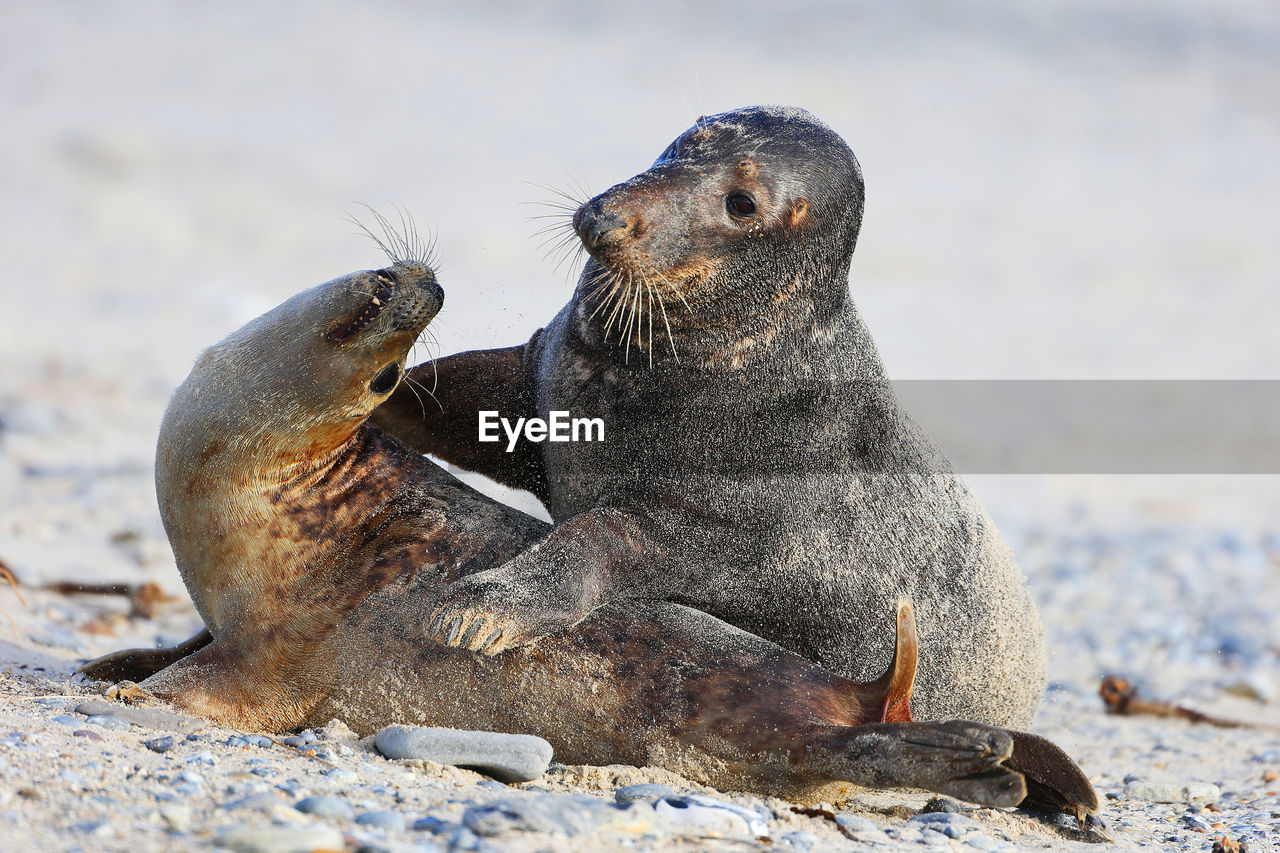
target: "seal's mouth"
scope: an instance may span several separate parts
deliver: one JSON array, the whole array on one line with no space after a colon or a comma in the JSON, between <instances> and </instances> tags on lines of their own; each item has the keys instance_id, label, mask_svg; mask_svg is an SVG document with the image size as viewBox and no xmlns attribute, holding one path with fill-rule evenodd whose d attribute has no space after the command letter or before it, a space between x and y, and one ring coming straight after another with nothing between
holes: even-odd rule
<instances>
[{"instance_id":1,"label":"seal's mouth","mask_svg":"<svg viewBox=\"0 0 1280 853\"><path fill-rule=\"evenodd\" d=\"M379 286L364 307L353 318L339 326L326 336L332 343L344 343L351 340L379 316L392 299L396 289L396 281L387 270L379 270L374 274Z\"/></svg>"}]
</instances>

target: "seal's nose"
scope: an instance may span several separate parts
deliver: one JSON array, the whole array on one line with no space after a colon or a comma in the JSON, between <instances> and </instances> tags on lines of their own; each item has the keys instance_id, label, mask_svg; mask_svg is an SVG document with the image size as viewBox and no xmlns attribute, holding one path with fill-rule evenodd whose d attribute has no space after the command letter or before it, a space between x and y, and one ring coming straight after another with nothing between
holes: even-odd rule
<instances>
[{"instance_id":1,"label":"seal's nose","mask_svg":"<svg viewBox=\"0 0 1280 853\"><path fill-rule=\"evenodd\" d=\"M626 220L615 214L603 211L598 199L581 207L574 216L574 228L588 250L613 242L622 236L627 226Z\"/></svg>"}]
</instances>

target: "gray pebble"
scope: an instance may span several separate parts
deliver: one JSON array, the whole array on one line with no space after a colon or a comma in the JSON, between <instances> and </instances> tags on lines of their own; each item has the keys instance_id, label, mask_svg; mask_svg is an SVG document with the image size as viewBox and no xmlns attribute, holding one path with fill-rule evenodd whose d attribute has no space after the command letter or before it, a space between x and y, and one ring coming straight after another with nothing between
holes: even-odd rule
<instances>
[{"instance_id":1,"label":"gray pebble","mask_svg":"<svg viewBox=\"0 0 1280 853\"><path fill-rule=\"evenodd\" d=\"M1197 814L1186 814L1182 816L1182 822L1193 830L1207 831L1212 828L1210 822L1203 817Z\"/></svg>"},{"instance_id":2,"label":"gray pebble","mask_svg":"<svg viewBox=\"0 0 1280 853\"><path fill-rule=\"evenodd\" d=\"M803 830L796 830L783 835L778 841L783 844L788 845L793 849L805 853L820 849L821 841L817 835L811 832Z\"/></svg>"},{"instance_id":3,"label":"gray pebble","mask_svg":"<svg viewBox=\"0 0 1280 853\"><path fill-rule=\"evenodd\" d=\"M941 812L919 814L911 818L906 822L922 829L933 830L953 839L972 832L985 832L984 827L976 821L961 814Z\"/></svg>"},{"instance_id":4,"label":"gray pebble","mask_svg":"<svg viewBox=\"0 0 1280 853\"><path fill-rule=\"evenodd\" d=\"M247 739L241 736L231 736L225 742L226 746L234 748L249 748L249 743Z\"/></svg>"},{"instance_id":5,"label":"gray pebble","mask_svg":"<svg viewBox=\"0 0 1280 853\"><path fill-rule=\"evenodd\" d=\"M1168 783L1134 782L1125 786L1124 792L1126 797L1156 803L1182 803L1205 804L1215 802L1222 796L1219 786L1203 783L1190 783L1186 784Z\"/></svg>"},{"instance_id":6,"label":"gray pebble","mask_svg":"<svg viewBox=\"0 0 1280 853\"><path fill-rule=\"evenodd\" d=\"M330 818L343 821L351 821L354 816L354 810L351 805L341 798L329 795L316 795L301 800L294 806L298 811L323 818Z\"/></svg>"},{"instance_id":7,"label":"gray pebble","mask_svg":"<svg viewBox=\"0 0 1280 853\"><path fill-rule=\"evenodd\" d=\"M292 736L281 739L281 742L284 746L303 749L307 748L312 741L308 741L299 736Z\"/></svg>"},{"instance_id":8,"label":"gray pebble","mask_svg":"<svg viewBox=\"0 0 1280 853\"><path fill-rule=\"evenodd\" d=\"M460 824L455 823L432 816L426 816L414 822L411 828L415 831L425 831L437 835L453 832L460 828Z\"/></svg>"},{"instance_id":9,"label":"gray pebble","mask_svg":"<svg viewBox=\"0 0 1280 853\"><path fill-rule=\"evenodd\" d=\"M665 820L676 825L701 827L709 829L714 828L733 833L763 836L768 834L767 824L754 811L709 797L697 795L679 796L664 796L653 804L654 811Z\"/></svg>"},{"instance_id":10,"label":"gray pebble","mask_svg":"<svg viewBox=\"0 0 1280 853\"><path fill-rule=\"evenodd\" d=\"M670 788L660 784L648 783L628 785L618 788L615 792L615 801L622 804L638 801L651 802L666 796L674 795Z\"/></svg>"},{"instance_id":11,"label":"gray pebble","mask_svg":"<svg viewBox=\"0 0 1280 853\"><path fill-rule=\"evenodd\" d=\"M86 738L92 741L99 742L104 741L104 738L96 732L85 729L80 729L73 732L73 736Z\"/></svg>"},{"instance_id":12,"label":"gray pebble","mask_svg":"<svg viewBox=\"0 0 1280 853\"><path fill-rule=\"evenodd\" d=\"M131 730L131 724L121 719L115 717L103 715L92 715L87 718L86 723L90 725L95 725L104 728L120 731L127 731Z\"/></svg>"},{"instance_id":13,"label":"gray pebble","mask_svg":"<svg viewBox=\"0 0 1280 853\"><path fill-rule=\"evenodd\" d=\"M418 833L429 833L433 835L441 835L459 830L462 825L449 821L440 820L440 818L428 815L413 821L413 832Z\"/></svg>"},{"instance_id":14,"label":"gray pebble","mask_svg":"<svg viewBox=\"0 0 1280 853\"><path fill-rule=\"evenodd\" d=\"M217 830L214 840L217 845L244 853L308 853L315 850L345 850L345 842L341 832L331 827L319 825L302 827L280 827L232 826L222 827Z\"/></svg>"},{"instance_id":15,"label":"gray pebble","mask_svg":"<svg viewBox=\"0 0 1280 853\"><path fill-rule=\"evenodd\" d=\"M69 700L61 697L47 696L35 699L34 703L42 707L51 708L61 708L69 704Z\"/></svg>"},{"instance_id":16,"label":"gray pebble","mask_svg":"<svg viewBox=\"0 0 1280 853\"><path fill-rule=\"evenodd\" d=\"M164 753L171 749L175 743L175 739L171 736L164 736L145 741L143 746L152 751L158 753Z\"/></svg>"},{"instance_id":17,"label":"gray pebble","mask_svg":"<svg viewBox=\"0 0 1280 853\"><path fill-rule=\"evenodd\" d=\"M279 794L272 792L258 792L227 803L222 807L227 811L250 811L268 815L277 823L295 823L303 820L299 811L286 801Z\"/></svg>"},{"instance_id":18,"label":"gray pebble","mask_svg":"<svg viewBox=\"0 0 1280 853\"><path fill-rule=\"evenodd\" d=\"M557 795L551 794L532 797L503 798L469 808L463 815L463 825L478 836L491 837L514 831L547 833L572 837L589 832L609 820L615 811L614 807L593 797L582 795Z\"/></svg>"},{"instance_id":19,"label":"gray pebble","mask_svg":"<svg viewBox=\"0 0 1280 853\"><path fill-rule=\"evenodd\" d=\"M375 737L375 745L382 754L391 759L420 759L448 765L475 768L506 782L521 782L536 779L546 771L553 754L552 746L544 739L533 736L396 725L382 729Z\"/></svg>"},{"instance_id":20,"label":"gray pebble","mask_svg":"<svg viewBox=\"0 0 1280 853\"><path fill-rule=\"evenodd\" d=\"M403 816L395 811L382 810L363 813L355 819L356 824L378 828L388 832L400 833L405 831L406 822Z\"/></svg>"},{"instance_id":21,"label":"gray pebble","mask_svg":"<svg viewBox=\"0 0 1280 853\"><path fill-rule=\"evenodd\" d=\"M958 813L962 811L962 807L958 801L947 797L938 796L930 799L921 809L921 813Z\"/></svg>"},{"instance_id":22,"label":"gray pebble","mask_svg":"<svg viewBox=\"0 0 1280 853\"><path fill-rule=\"evenodd\" d=\"M355 772L345 768L336 767L327 769L323 771L323 775L337 782L351 782L356 780L358 776Z\"/></svg>"},{"instance_id":23,"label":"gray pebble","mask_svg":"<svg viewBox=\"0 0 1280 853\"><path fill-rule=\"evenodd\" d=\"M251 746L259 748L267 748L272 747L274 743L271 738L260 735L246 735L245 739Z\"/></svg>"},{"instance_id":24,"label":"gray pebble","mask_svg":"<svg viewBox=\"0 0 1280 853\"><path fill-rule=\"evenodd\" d=\"M870 819L856 815L837 814L834 819L838 827L844 832L851 835L883 835L882 831L878 825Z\"/></svg>"},{"instance_id":25,"label":"gray pebble","mask_svg":"<svg viewBox=\"0 0 1280 853\"><path fill-rule=\"evenodd\" d=\"M184 762L189 765L195 765L214 766L216 762L212 752L204 751L188 757Z\"/></svg>"},{"instance_id":26,"label":"gray pebble","mask_svg":"<svg viewBox=\"0 0 1280 853\"><path fill-rule=\"evenodd\" d=\"M52 718L52 722L69 726L80 726L80 720L75 717L67 715L59 715Z\"/></svg>"},{"instance_id":27,"label":"gray pebble","mask_svg":"<svg viewBox=\"0 0 1280 853\"><path fill-rule=\"evenodd\" d=\"M1007 847L1005 843L983 835L973 834L965 839L965 845L981 851L995 851Z\"/></svg>"},{"instance_id":28,"label":"gray pebble","mask_svg":"<svg viewBox=\"0 0 1280 853\"><path fill-rule=\"evenodd\" d=\"M98 700L91 700L78 704L75 709L76 713L87 715L91 717L102 716L116 719L126 723L152 729L185 733L192 732L204 725L200 720L194 717L157 708L130 706Z\"/></svg>"}]
</instances>

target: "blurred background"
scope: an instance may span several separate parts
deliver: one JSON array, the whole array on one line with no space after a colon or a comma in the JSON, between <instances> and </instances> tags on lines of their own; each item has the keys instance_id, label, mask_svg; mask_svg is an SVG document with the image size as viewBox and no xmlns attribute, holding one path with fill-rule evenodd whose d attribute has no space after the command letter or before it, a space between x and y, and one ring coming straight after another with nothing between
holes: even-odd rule
<instances>
[{"instance_id":1,"label":"blurred background","mask_svg":"<svg viewBox=\"0 0 1280 853\"><path fill-rule=\"evenodd\" d=\"M373 0L363 3L6 3L0 23L0 471L0 558L24 581L153 579L180 593L151 492L151 458L163 405L202 348L302 288L384 260L343 216L399 204L438 234L447 307L433 327L441 353L522 342L567 300L575 270L554 267L533 236L554 190L598 192L644 169L695 117L760 102L806 106L846 138L865 169L868 205L850 285L894 378L1280 379L1280 10L1266 0L1137 0L870 2L644 4L472 3L463 7ZM1280 642L1280 477L983 476L971 479L1018 554L1044 609L1059 682L1081 689L1103 667L1244 673L1274 683Z\"/></svg>"}]
</instances>

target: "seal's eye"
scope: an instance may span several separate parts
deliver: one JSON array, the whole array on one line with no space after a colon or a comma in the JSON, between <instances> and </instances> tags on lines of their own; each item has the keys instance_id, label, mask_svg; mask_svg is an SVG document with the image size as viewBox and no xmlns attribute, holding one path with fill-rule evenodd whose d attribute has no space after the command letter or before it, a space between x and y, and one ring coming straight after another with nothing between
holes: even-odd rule
<instances>
[{"instance_id":1,"label":"seal's eye","mask_svg":"<svg viewBox=\"0 0 1280 853\"><path fill-rule=\"evenodd\" d=\"M400 377L400 368L399 364L391 364L379 372L369 384L370 391L376 394L385 394L394 389L397 384Z\"/></svg>"},{"instance_id":2,"label":"seal's eye","mask_svg":"<svg viewBox=\"0 0 1280 853\"><path fill-rule=\"evenodd\" d=\"M733 193L726 197L725 202L726 209L731 215L739 217L748 217L754 215L757 209L755 201L751 196L744 193Z\"/></svg>"}]
</instances>

